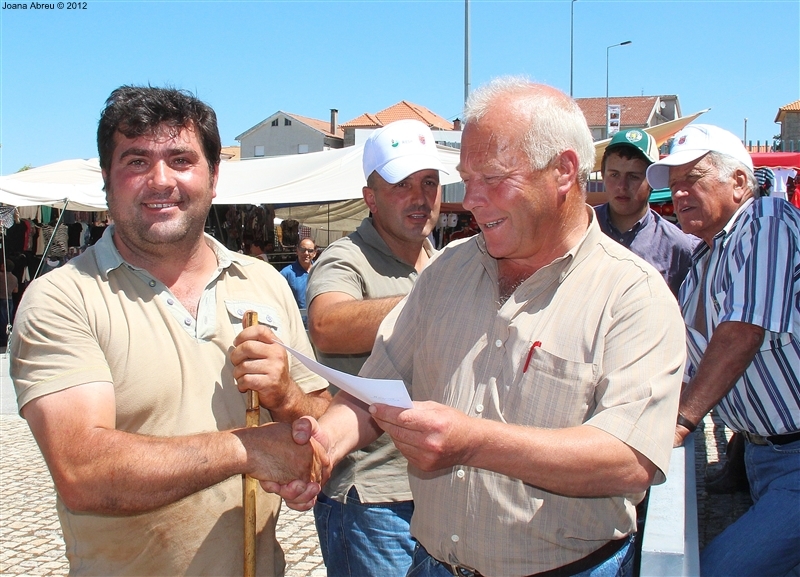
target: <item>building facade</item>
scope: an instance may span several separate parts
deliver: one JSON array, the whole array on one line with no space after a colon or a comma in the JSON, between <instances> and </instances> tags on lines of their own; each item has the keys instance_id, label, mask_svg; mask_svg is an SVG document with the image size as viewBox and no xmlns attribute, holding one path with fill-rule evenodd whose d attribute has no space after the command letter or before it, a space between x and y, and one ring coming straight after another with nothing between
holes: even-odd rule
<instances>
[{"instance_id":1,"label":"building facade","mask_svg":"<svg viewBox=\"0 0 800 577\"><path fill-rule=\"evenodd\" d=\"M332 108L330 122L315 119L281 111L275 113L236 137L241 146L241 159L310 153L343 147L343 131L338 125L338 111Z\"/></svg>"}]
</instances>

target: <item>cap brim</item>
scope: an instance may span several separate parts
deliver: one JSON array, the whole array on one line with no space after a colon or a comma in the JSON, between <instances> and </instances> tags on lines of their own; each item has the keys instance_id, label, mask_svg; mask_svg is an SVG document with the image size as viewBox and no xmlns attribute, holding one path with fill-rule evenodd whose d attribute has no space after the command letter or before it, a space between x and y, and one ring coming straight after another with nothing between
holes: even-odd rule
<instances>
[{"instance_id":1,"label":"cap brim","mask_svg":"<svg viewBox=\"0 0 800 577\"><path fill-rule=\"evenodd\" d=\"M707 154L710 150L684 150L676 152L650 165L646 172L646 178L652 189L663 189L669 187L669 171L670 167L683 165L694 161Z\"/></svg>"},{"instance_id":2,"label":"cap brim","mask_svg":"<svg viewBox=\"0 0 800 577\"><path fill-rule=\"evenodd\" d=\"M390 184L394 184L404 179L410 175L421 170L437 170L445 174L450 174L441 162L427 154L421 154L419 155L409 155L393 159L388 162L382 167L376 169L383 179Z\"/></svg>"}]
</instances>

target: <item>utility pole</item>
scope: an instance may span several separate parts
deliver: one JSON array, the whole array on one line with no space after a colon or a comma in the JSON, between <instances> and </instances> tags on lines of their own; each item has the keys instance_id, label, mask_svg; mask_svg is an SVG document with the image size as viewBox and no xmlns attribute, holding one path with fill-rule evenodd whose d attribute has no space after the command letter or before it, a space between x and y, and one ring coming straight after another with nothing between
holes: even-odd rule
<instances>
[{"instance_id":1,"label":"utility pole","mask_svg":"<svg viewBox=\"0 0 800 577\"><path fill-rule=\"evenodd\" d=\"M464 72L464 104L467 101L470 89L470 38L469 15L469 0L465 0L465 41Z\"/></svg>"}]
</instances>

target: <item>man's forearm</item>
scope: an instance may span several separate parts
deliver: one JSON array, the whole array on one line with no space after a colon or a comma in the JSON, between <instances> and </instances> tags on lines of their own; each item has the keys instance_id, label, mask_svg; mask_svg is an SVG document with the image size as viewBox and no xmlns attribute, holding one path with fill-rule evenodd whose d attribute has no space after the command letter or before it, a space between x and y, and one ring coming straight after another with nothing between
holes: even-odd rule
<instances>
[{"instance_id":1,"label":"man's forearm","mask_svg":"<svg viewBox=\"0 0 800 577\"><path fill-rule=\"evenodd\" d=\"M764 329L753 324L732 321L721 323L716 329L708 345L695 375L687 385L681 396L680 413L691 422L696 424L729 392L751 363L763 342Z\"/></svg>"},{"instance_id":2,"label":"man's forearm","mask_svg":"<svg viewBox=\"0 0 800 577\"><path fill-rule=\"evenodd\" d=\"M274 409L269 409L273 420L277 422L291 423L302 416L308 415L318 418L324 413L330 404L332 399L330 393L326 390L322 390L305 393L295 384L292 385L297 389L292 396L292 401Z\"/></svg>"},{"instance_id":3,"label":"man's forearm","mask_svg":"<svg viewBox=\"0 0 800 577\"><path fill-rule=\"evenodd\" d=\"M233 476L247 473L259 479L283 482L309 476L311 469L311 446L298 447L291 438L291 426L284 423L265 425L261 427L178 437L152 437L99 427L83 431L76 435L50 437L40 434L36 437L47 462L59 495L67 507L73 511L117 515L128 515L147 512L172 503Z\"/></svg>"},{"instance_id":4,"label":"man's forearm","mask_svg":"<svg viewBox=\"0 0 800 577\"><path fill-rule=\"evenodd\" d=\"M364 447L376 440L383 432L372 418L366 406L345 392L340 391L334 398L327 411L319 419L319 425L326 433L331 444L329 455L332 467L351 452Z\"/></svg>"},{"instance_id":5,"label":"man's forearm","mask_svg":"<svg viewBox=\"0 0 800 577\"><path fill-rule=\"evenodd\" d=\"M431 472L452 467L465 466L497 472L551 492L574 497L595 497L643 492L650 484L657 469L652 462L610 433L589 425L584 425L561 429L544 429L467 416L457 409L432 402L416 402L413 410L404 410L384 405L375 407L375 418L379 425L390 434L394 443L411 464L424 471Z\"/></svg>"},{"instance_id":6,"label":"man's forearm","mask_svg":"<svg viewBox=\"0 0 800 577\"><path fill-rule=\"evenodd\" d=\"M607 432L588 425L556 430L534 429L484 420L480 425L495 430L487 435L467 464L501 473L554 493L576 497L601 497L643 492L649 487L657 469L650 461Z\"/></svg>"},{"instance_id":7,"label":"man's forearm","mask_svg":"<svg viewBox=\"0 0 800 577\"><path fill-rule=\"evenodd\" d=\"M57 490L68 508L75 511L117 515L127 515L150 511L178 500L243 471L246 467L247 457L242 443L233 433L214 433L172 438L149 437L108 429L96 429L82 436L79 441L84 449L69 451L62 447L43 447ZM49 453L61 451L58 456Z\"/></svg>"},{"instance_id":8,"label":"man's forearm","mask_svg":"<svg viewBox=\"0 0 800 577\"><path fill-rule=\"evenodd\" d=\"M316 306L312 303L313 308L310 312L310 331L314 345L319 351L330 354L357 354L370 353L380 324L386 316L404 297L402 295L377 299L357 300L345 300L323 307Z\"/></svg>"}]
</instances>

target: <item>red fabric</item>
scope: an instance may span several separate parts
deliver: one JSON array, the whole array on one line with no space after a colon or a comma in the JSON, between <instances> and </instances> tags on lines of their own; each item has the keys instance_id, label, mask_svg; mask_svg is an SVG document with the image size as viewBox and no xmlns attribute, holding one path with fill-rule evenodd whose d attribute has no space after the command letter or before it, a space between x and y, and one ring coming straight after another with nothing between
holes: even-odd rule
<instances>
[{"instance_id":1,"label":"red fabric","mask_svg":"<svg viewBox=\"0 0 800 577\"><path fill-rule=\"evenodd\" d=\"M762 153L750 152L755 167L795 168L800 169L800 152L778 152Z\"/></svg>"}]
</instances>

